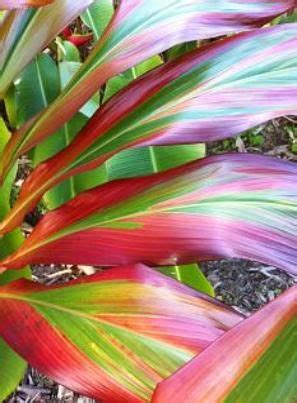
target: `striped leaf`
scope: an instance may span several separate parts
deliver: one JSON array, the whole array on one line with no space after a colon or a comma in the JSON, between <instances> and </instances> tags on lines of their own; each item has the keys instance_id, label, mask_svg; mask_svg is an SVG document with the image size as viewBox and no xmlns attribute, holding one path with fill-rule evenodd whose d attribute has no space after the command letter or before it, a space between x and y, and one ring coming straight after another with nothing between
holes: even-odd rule
<instances>
[{"instance_id":1,"label":"striped leaf","mask_svg":"<svg viewBox=\"0 0 297 403\"><path fill-rule=\"evenodd\" d=\"M82 394L108 402L148 402L158 382L165 378L242 320L242 316L211 299L141 265L112 269L65 285L50 288L27 281L18 281L0 289L0 335L33 366L53 379Z\"/></svg>"},{"instance_id":2,"label":"striped leaf","mask_svg":"<svg viewBox=\"0 0 297 403\"><path fill-rule=\"evenodd\" d=\"M286 114L297 114L297 84L296 80L297 68L297 24L289 24L267 29L255 30L195 51L178 60L160 67L137 80L109 101L93 117L68 148L64 151L38 167L25 184L13 211L0 230L4 232L21 222L24 214L33 207L45 191L55 184L75 174L83 172L100 165L114 154L125 148L147 145L190 143L214 140L235 134L271 118ZM11 153L14 146L10 142L10 146L3 158L4 172L9 166Z\"/></svg>"},{"instance_id":3,"label":"striped leaf","mask_svg":"<svg viewBox=\"0 0 297 403\"><path fill-rule=\"evenodd\" d=\"M113 181L80 195L62 207L46 215L35 228L32 234L15 254L0 262L1 270L16 268L27 263L68 263L94 265L117 265L143 262L152 265L173 265L226 257L237 257L260 261L296 273L297 197L296 177L297 171L296 164L268 157L244 154L228 154L199 160L165 172L151 176Z\"/></svg>"},{"instance_id":4,"label":"striped leaf","mask_svg":"<svg viewBox=\"0 0 297 403\"><path fill-rule=\"evenodd\" d=\"M47 5L53 2L55 0L1 0L0 5L0 9L12 9L28 7L39 7Z\"/></svg>"},{"instance_id":5,"label":"striped leaf","mask_svg":"<svg viewBox=\"0 0 297 403\"><path fill-rule=\"evenodd\" d=\"M58 35L62 30L66 26L91 4L93 0L55 0L52 4L37 9L13 10L8 13L0 26L0 99L4 96L9 86L26 65Z\"/></svg>"},{"instance_id":6,"label":"striped leaf","mask_svg":"<svg viewBox=\"0 0 297 403\"><path fill-rule=\"evenodd\" d=\"M154 395L153 403L159 403L170 402L174 403L185 402L197 403L204 402L259 402L263 403L276 402L294 402L297 396L296 371L297 354L296 345L297 319L296 313L297 287L295 286L259 311L227 332L209 347L173 375L159 385Z\"/></svg>"},{"instance_id":7,"label":"striped leaf","mask_svg":"<svg viewBox=\"0 0 297 403\"><path fill-rule=\"evenodd\" d=\"M149 2L142 0L121 0L114 17L88 59L74 77L59 98L38 117L20 130L14 138L7 150L8 158L6 169L10 166L17 157L31 148L41 140L54 132L68 120L108 79L128 69L146 59L171 47L176 44L198 39L218 36L251 28L267 21L293 7L295 0L274 1L268 0L256 0L251 3L241 0L211 0L200 1L194 0L153 0ZM259 41L257 50L262 50ZM267 59L272 55L268 54Z\"/></svg>"}]
</instances>

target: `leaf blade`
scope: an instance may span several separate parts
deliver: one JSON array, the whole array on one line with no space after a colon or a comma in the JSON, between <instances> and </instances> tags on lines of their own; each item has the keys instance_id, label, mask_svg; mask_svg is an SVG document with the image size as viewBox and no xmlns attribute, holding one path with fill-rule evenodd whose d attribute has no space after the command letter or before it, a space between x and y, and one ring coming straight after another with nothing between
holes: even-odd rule
<instances>
[{"instance_id":1,"label":"leaf blade","mask_svg":"<svg viewBox=\"0 0 297 403\"><path fill-rule=\"evenodd\" d=\"M170 378L158 386L152 401L157 403L167 401L180 402L185 398L190 399L193 403L205 400L234 402L238 400L238 394L234 393L234 388L240 392L240 400L248 395L242 394L247 391L250 400L267 402L273 399L277 401L289 401L296 396L296 385L292 379L294 371L294 357L292 357L292 350L286 356L289 361L283 361L287 343L292 348L294 336L296 332L296 286L288 290L284 294L232 329L215 342L198 357L193 360ZM292 377L287 389L282 387L287 377ZM262 382L267 385L263 396L259 386ZM240 388L243 380L247 381L249 388ZM267 360L263 367L263 358ZM280 368L285 365L285 371ZM231 371L226 371L227 366ZM268 371L273 367L274 371ZM246 380L250 375L250 381Z\"/></svg>"},{"instance_id":2,"label":"leaf blade","mask_svg":"<svg viewBox=\"0 0 297 403\"><path fill-rule=\"evenodd\" d=\"M297 46L293 46L296 41L296 24L257 30L230 38L193 52L170 64L162 66L137 80L109 101L98 111L66 150L40 166L30 177L23 187L21 195L10 218L2 226L2 232L11 225L10 220L20 222L25 211L32 208L42 193L52 185L52 181L58 182L69 177L101 165L113 155L124 149L133 147L193 143L218 139L230 136L283 113L292 114L296 112L296 92ZM9 152L3 159L9 159ZM30 196L30 203L25 199Z\"/></svg>"},{"instance_id":3,"label":"leaf blade","mask_svg":"<svg viewBox=\"0 0 297 403\"><path fill-rule=\"evenodd\" d=\"M28 65L37 54L41 51L73 20L86 8L91 4L92 0L78 0L74 1L70 0L55 0L55 2L47 6L36 9L18 10L13 10L8 13L1 25L0 44L0 68L1 76L0 97L2 98L6 92L9 86L26 65Z\"/></svg>"},{"instance_id":4,"label":"leaf blade","mask_svg":"<svg viewBox=\"0 0 297 403\"><path fill-rule=\"evenodd\" d=\"M159 268L158 270L162 273L177 280L186 285L210 296L215 297L214 289L210 283L204 275L201 270L197 264L191 264L193 265L179 266L172 266Z\"/></svg>"},{"instance_id":5,"label":"leaf blade","mask_svg":"<svg viewBox=\"0 0 297 403\"><path fill-rule=\"evenodd\" d=\"M8 395L14 391L24 374L26 367L26 362L13 351L4 341L0 336L0 401L4 400ZM0 256L3 258L16 249L23 241L23 237L19 229L0 239ZM8 212L10 208L10 195L12 186L16 172L16 166L2 187L0 187L0 218L3 218ZM10 281L20 278L30 276L30 271L28 267L22 270L7 272L0 274L0 285L6 284ZM4 122L0 117L0 151L11 136Z\"/></svg>"},{"instance_id":6,"label":"leaf blade","mask_svg":"<svg viewBox=\"0 0 297 403\"><path fill-rule=\"evenodd\" d=\"M87 61L75 76L58 100L47 109L29 125L20 130L10 150L12 160L27 151L43 138L47 137L61 126L91 97L96 90L110 78L130 68L144 60L173 46L178 43L222 35L229 33L245 30L263 23L293 6L295 0L289 0L273 3L268 1L253 2L252 6L243 2L240 8L231 0L221 1L218 6L211 0L203 3L192 0L176 2L169 0L161 2L155 0L148 5L141 0L125 0L120 3L111 22ZM174 31L168 29L170 21L174 21L178 14L178 21ZM80 97L74 97L75 92L79 93Z\"/></svg>"},{"instance_id":7,"label":"leaf blade","mask_svg":"<svg viewBox=\"0 0 297 403\"><path fill-rule=\"evenodd\" d=\"M204 296L142 266L118 268L73 282L65 286L49 288L28 282L17 282L0 289L0 334L37 368L58 381L79 392L92 397L109 401L128 401L143 402L149 399L158 380L173 372L175 368L200 351L219 335L243 319L240 315L209 298ZM24 339L12 337L14 332L27 335ZM192 335L185 337L184 328L191 328ZM36 338L35 349L30 351L32 337ZM39 333L42 327L44 338L35 337ZM9 315L3 313L4 308L8 309ZM167 303L169 297L171 302L171 308ZM15 321L21 314L22 320ZM67 370L71 364L72 371Z\"/></svg>"},{"instance_id":8,"label":"leaf blade","mask_svg":"<svg viewBox=\"0 0 297 403\"><path fill-rule=\"evenodd\" d=\"M133 263L141 261L151 265L168 265L183 264L226 257L238 257L252 260L256 260L282 268L291 272L296 272L296 249L295 245L297 210L295 180L297 166L292 163L262 156L245 154L227 154L199 160L165 172L145 177L126 179L111 182L82 194L52 213L46 215L20 249L15 254L0 262L0 267L13 268L28 262L43 262L110 265Z\"/></svg>"}]
</instances>

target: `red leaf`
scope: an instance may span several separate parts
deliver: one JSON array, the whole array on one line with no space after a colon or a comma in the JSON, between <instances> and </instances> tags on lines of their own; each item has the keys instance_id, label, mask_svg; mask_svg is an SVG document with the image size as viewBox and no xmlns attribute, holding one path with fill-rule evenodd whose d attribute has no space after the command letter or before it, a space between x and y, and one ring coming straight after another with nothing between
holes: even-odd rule
<instances>
[{"instance_id":1,"label":"red leaf","mask_svg":"<svg viewBox=\"0 0 297 403\"><path fill-rule=\"evenodd\" d=\"M149 401L157 383L168 376L225 332L242 320L242 316L212 299L201 294L147 268L138 266L117 268L60 286L48 287L28 281L21 280L0 288L0 335L22 356L33 366L46 375L79 393L108 402L145 402Z\"/></svg>"},{"instance_id":2,"label":"red leaf","mask_svg":"<svg viewBox=\"0 0 297 403\"><path fill-rule=\"evenodd\" d=\"M239 382L265 353L274 340L282 331L290 321L296 319L297 309L297 286L288 290L281 296L227 332L199 355L158 386L153 398L153 403L159 403L170 402L174 403L187 402L195 403L208 402L223 402ZM265 373L260 374L265 378ZM246 397L247 396L242 396L243 401ZM275 368L276 374L279 369ZM257 380L261 382L262 378Z\"/></svg>"},{"instance_id":3,"label":"red leaf","mask_svg":"<svg viewBox=\"0 0 297 403\"><path fill-rule=\"evenodd\" d=\"M226 257L236 257L261 261L295 273L297 254L296 244L297 218L296 210L297 190L296 183L297 165L289 162L263 156L244 154L228 154L204 159L158 174L145 177L114 181L81 194L57 210L47 214L40 222L18 251L0 263L0 267L17 268L29 263L65 263L98 265L109 266L142 262L152 265L174 265Z\"/></svg>"}]
</instances>

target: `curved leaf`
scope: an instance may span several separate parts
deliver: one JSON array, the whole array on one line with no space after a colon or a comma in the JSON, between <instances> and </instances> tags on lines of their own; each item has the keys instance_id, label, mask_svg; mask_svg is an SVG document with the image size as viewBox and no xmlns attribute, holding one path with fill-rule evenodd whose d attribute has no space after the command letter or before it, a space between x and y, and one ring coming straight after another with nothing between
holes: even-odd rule
<instances>
[{"instance_id":1,"label":"curved leaf","mask_svg":"<svg viewBox=\"0 0 297 403\"><path fill-rule=\"evenodd\" d=\"M296 179L297 169L296 164L267 157L244 154L230 154L202 159L175 169L151 176L113 181L80 195L59 209L46 215L35 228L31 235L17 252L0 263L3 268L16 268L28 262L35 263L68 263L94 265L114 265L142 262L152 265L173 265L226 257L237 257L260 261L296 273L297 197Z\"/></svg>"},{"instance_id":2,"label":"curved leaf","mask_svg":"<svg viewBox=\"0 0 297 403\"><path fill-rule=\"evenodd\" d=\"M156 384L172 373L232 327L243 319L240 315L209 298L143 266L137 266L112 269L65 285L50 288L27 281L18 281L0 289L0 333L8 343L36 368L57 381L82 394L108 402L147 402L151 396Z\"/></svg>"},{"instance_id":3,"label":"curved leaf","mask_svg":"<svg viewBox=\"0 0 297 403\"><path fill-rule=\"evenodd\" d=\"M21 222L24 214L33 207L45 191L55 184L75 174L86 171L101 164L114 154L126 148L147 145L190 143L213 140L233 135L271 118L286 114L294 114L297 110L296 96L297 92L297 23L245 33L195 51L178 60L156 69L137 80L105 104L94 116L66 150L39 166L24 185L19 199L0 231L4 232ZM4 171L8 168L12 143L3 158Z\"/></svg>"},{"instance_id":4,"label":"curved leaf","mask_svg":"<svg viewBox=\"0 0 297 403\"><path fill-rule=\"evenodd\" d=\"M203 1L191 0L152 0L148 2L143 0L121 0L114 17L88 59L74 77L60 97L39 116L19 131L10 145L7 151L10 160L6 162L8 168L18 156L27 151L35 145L42 139L54 132L73 116L76 111L110 78L119 74L146 59L171 47L176 44L193 40L223 35L248 29L264 23L294 6L294 0L270 1L272 0L255 0L251 3L241 0L207 0Z\"/></svg>"},{"instance_id":5,"label":"curved leaf","mask_svg":"<svg viewBox=\"0 0 297 403\"><path fill-rule=\"evenodd\" d=\"M225 402L229 403L242 401L251 402L285 402L294 401L297 395L296 374L296 362L297 358L296 343L297 320L296 313L297 287L295 286L256 313L227 332L201 354L179 370L171 377L160 384L154 394L153 403L161 403L168 402L177 403L187 401L192 403L209 402Z\"/></svg>"}]
</instances>

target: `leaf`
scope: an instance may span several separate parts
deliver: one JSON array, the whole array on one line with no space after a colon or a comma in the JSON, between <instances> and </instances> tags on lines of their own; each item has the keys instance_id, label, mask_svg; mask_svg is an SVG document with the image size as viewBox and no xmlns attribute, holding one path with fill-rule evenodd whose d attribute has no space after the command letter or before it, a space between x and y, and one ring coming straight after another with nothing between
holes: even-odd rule
<instances>
[{"instance_id":1,"label":"leaf","mask_svg":"<svg viewBox=\"0 0 297 403\"><path fill-rule=\"evenodd\" d=\"M41 372L81 394L109 402L147 402L158 382L174 372L181 365L188 361L224 333L242 320L242 316L211 299L141 265L112 269L105 272L74 281L64 286L48 287L28 281L20 281L0 288L0 333L9 344Z\"/></svg>"},{"instance_id":2,"label":"leaf","mask_svg":"<svg viewBox=\"0 0 297 403\"><path fill-rule=\"evenodd\" d=\"M40 7L53 3L54 0L1 0L0 7L0 9L10 9L28 7Z\"/></svg>"},{"instance_id":3,"label":"leaf","mask_svg":"<svg viewBox=\"0 0 297 403\"><path fill-rule=\"evenodd\" d=\"M37 203L43 192L49 189L53 180L57 183L73 175L84 172L101 165L113 155L126 148L166 144L193 143L214 140L227 137L283 114L296 114L296 99L297 43L296 33L297 25L291 24L267 29L256 30L250 33L242 34L195 51L178 60L158 68L137 80L105 104L92 118L67 149L50 160L39 166L24 185L20 196L11 215L2 226L0 232L20 222L24 214ZM10 150L3 156L4 172L9 165Z\"/></svg>"},{"instance_id":4,"label":"leaf","mask_svg":"<svg viewBox=\"0 0 297 403\"><path fill-rule=\"evenodd\" d=\"M11 191L15 178L17 171L17 166L15 166L13 170L12 170L4 183L0 188L0 219L2 220L8 213L10 209L10 197ZM18 229L8 234L0 239L0 258L4 258L18 248L23 241L23 237L20 230ZM0 284L4 284L9 281L25 276L30 276L30 271L28 267L20 271L13 271L10 273L0 274ZM2 118L0 118L0 151L2 150L9 138L10 134Z\"/></svg>"},{"instance_id":5,"label":"leaf","mask_svg":"<svg viewBox=\"0 0 297 403\"><path fill-rule=\"evenodd\" d=\"M0 117L0 150L3 150L10 137L10 134L8 130L2 117Z\"/></svg>"},{"instance_id":6,"label":"leaf","mask_svg":"<svg viewBox=\"0 0 297 403\"><path fill-rule=\"evenodd\" d=\"M30 64L26 68L21 75L15 87L15 100L17 121L18 125L23 124L49 104L58 96L61 90L69 79L69 73L66 74L64 66L67 62L60 64L60 71L49 55L45 54L41 54ZM35 166L57 153L70 144L74 137L87 122L87 118L78 113L56 133L44 141L35 148L31 154L33 166ZM43 200L46 206L50 209L54 208L67 201L76 195L74 179L72 178L51 190L44 195Z\"/></svg>"},{"instance_id":7,"label":"leaf","mask_svg":"<svg viewBox=\"0 0 297 403\"><path fill-rule=\"evenodd\" d=\"M165 172L151 176L113 181L80 195L59 209L46 215L35 228L31 235L17 252L0 263L0 267L11 269L16 268L26 263L60 263L110 266L139 262L157 266L180 265L199 261L230 257L235 257L259 261L296 273L297 192L296 183L297 166L293 163L263 156L244 154L227 154L199 160Z\"/></svg>"},{"instance_id":8,"label":"leaf","mask_svg":"<svg viewBox=\"0 0 297 403\"><path fill-rule=\"evenodd\" d=\"M294 11L290 14L284 15L279 17L276 19L278 24L292 23L296 23L297 21L297 15L296 4L295 7L292 11Z\"/></svg>"},{"instance_id":9,"label":"leaf","mask_svg":"<svg viewBox=\"0 0 297 403\"><path fill-rule=\"evenodd\" d=\"M105 102L114 95L116 94L134 80L138 77L159 66L163 63L160 56L153 56L153 57L143 62L131 69L117 76L112 78L107 82L106 87L104 93L104 102Z\"/></svg>"},{"instance_id":10,"label":"leaf","mask_svg":"<svg viewBox=\"0 0 297 403\"><path fill-rule=\"evenodd\" d=\"M183 44L177 45L170 49L165 52L165 60L168 61L173 60L179 57L188 52L197 48L197 41L192 41Z\"/></svg>"},{"instance_id":11,"label":"leaf","mask_svg":"<svg viewBox=\"0 0 297 403\"><path fill-rule=\"evenodd\" d=\"M285 402L294 401L297 395L296 378L296 332L297 328L296 307L297 287L294 286L268 305L224 334L198 356L158 386L153 399L153 403L171 402L176 403L186 401L195 403L207 401L214 402L238 402L243 401L268 403L269 402Z\"/></svg>"},{"instance_id":12,"label":"leaf","mask_svg":"<svg viewBox=\"0 0 297 403\"><path fill-rule=\"evenodd\" d=\"M59 68L61 77L62 85L62 89L65 88L68 83L75 74L79 69L81 65L81 63L65 60L59 64ZM80 112L88 118L92 117L96 111L99 107L100 102L99 99L99 92L98 92L91 98L88 101L80 110Z\"/></svg>"},{"instance_id":13,"label":"leaf","mask_svg":"<svg viewBox=\"0 0 297 403\"><path fill-rule=\"evenodd\" d=\"M18 124L24 123L41 110L45 106L49 105L59 94L62 88L66 86L68 81L78 68L79 63L73 62L60 62L59 69L49 55L41 54L23 71L16 85L15 96L16 112ZM83 108L81 112L76 115L52 136L44 141L35 148L31 154L32 161L34 167L63 149L72 141L75 136L86 123L87 119L83 112L88 115L92 114L99 104L99 100L95 98L88 102ZM43 200L48 209L52 209L57 207L70 199L76 195L76 187L80 188L79 179L70 178L68 181L59 185L45 194ZM96 182L94 186L100 183Z\"/></svg>"},{"instance_id":14,"label":"leaf","mask_svg":"<svg viewBox=\"0 0 297 403\"><path fill-rule=\"evenodd\" d=\"M17 116L17 125L20 126L25 123L44 108L54 101L60 92L60 80L58 70L55 63L49 55L45 54L40 54L26 67L15 84ZM41 146L32 152L37 154L45 147Z\"/></svg>"},{"instance_id":15,"label":"leaf","mask_svg":"<svg viewBox=\"0 0 297 403\"><path fill-rule=\"evenodd\" d=\"M46 7L42 7L37 9L17 10L13 10L8 13L1 24L0 43L0 72L1 76L0 85L0 98L3 97L11 83L15 79L25 66L29 64L36 55L42 50L73 20L92 3L92 0L56 0Z\"/></svg>"},{"instance_id":16,"label":"leaf","mask_svg":"<svg viewBox=\"0 0 297 403\"><path fill-rule=\"evenodd\" d=\"M58 46L58 60L61 62L66 61L71 62L75 62L80 63L81 59L79 51L77 47L73 44L71 42L62 40L60 37L56 37L56 42Z\"/></svg>"},{"instance_id":17,"label":"leaf","mask_svg":"<svg viewBox=\"0 0 297 403\"><path fill-rule=\"evenodd\" d=\"M4 341L0 336L0 401L4 400L8 395L14 391L24 374L26 368L26 364ZM10 206L9 200L10 198L11 187L16 173L16 168L12 171L4 184L0 189L0 217L2 220L9 210ZM22 243L23 239L20 231L17 230L0 240L0 257L3 258L13 251ZM24 276L28 276L30 272L28 268L22 269L24 270L7 272L1 275L0 276L0 285L5 284L10 281ZM0 118L0 150L2 150L10 135L2 118Z\"/></svg>"},{"instance_id":18,"label":"leaf","mask_svg":"<svg viewBox=\"0 0 297 403\"><path fill-rule=\"evenodd\" d=\"M232 0L222 0L214 5L213 0L206 0L202 2L195 0L162 0L152 0L148 2L141 0L122 0L110 24L85 63L73 78L65 90L55 102L16 134L6 151L6 171L11 166L18 156L24 153L55 131L73 116L81 107L108 79L125 71L143 61L179 43L205 38L218 36L249 29L267 21L291 8L295 0L270 1L272 0L256 0L252 3L241 1L240 7ZM261 35L256 38L259 52L266 39L259 40ZM269 60L271 53L265 58Z\"/></svg>"},{"instance_id":19,"label":"leaf","mask_svg":"<svg viewBox=\"0 0 297 403\"><path fill-rule=\"evenodd\" d=\"M17 355L0 336L0 401L2 402L6 398L13 392L14 392L24 375L26 368L26 362Z\"/></svg>"},{"instance_id":20,"label":"leaf","mask_svg":"<svg viewBox=\"0 0 297 403\"><path fill-rule=\"evenodd\" d=\"M112 180L145 175L163 171L173 167L179 166L183 164L205 156L206 149L204 144L189 145L150 147L145 147L136 149L126 150L116 155L109 160L101 167L80 175L75 176L76 190L78 194L91 188Z\"/></svg>"},{"instance_id":21,"label":"leaf","mask_svg":"<svg viewBox=\"0 0 297 403\"><path fill-rule=\"evenodd\" d=\"M79 175L74 177L76 194L112 180L145 175L163 171L173 167L179 166L183 164L205 156L206 147L202 144L188 146L184 145L175 146L145 147L136 149L126 150L116 155L109 160L101 167Z\"/></svg>"},{"instance_id":22,"label":"leaf","mask_svg":"<svg viewBox=\"0 0 297 403\"><path fill-rule=\"evenodd\" d=\"M153 147L144 147L136 149L126 150L116 155L105 163L103 170L106 174L106 181L125 178L129 177L142 176L164 171L191 161L204 157L206 152L204 144L194 145L165 146Z\"/></svg>"},{"instance_id":23,"label":"leaf","mask_svg":"<svg viewBox=\"0 0 297 403\"><path fill-rule=\"evenodd\" d=\"M113 4L113 0L95 0L81 16L83 22L87 26L93 31L96 41L101 37L104 31L108 25L114 12Z\"/></svg>"},{"instance_id":24,"label":"leaf","mask_svg":"<svg viewBox=\"0 0 297 403\"><path fill-rule=\"evenodd\" d=\"M171 266L159 268L160 272L173 278L188 286L197 290L212 297L215 297L214 289L202 272L197 264L191 264L193 265L175 266Z\"/></svg>"}]
</instances>

